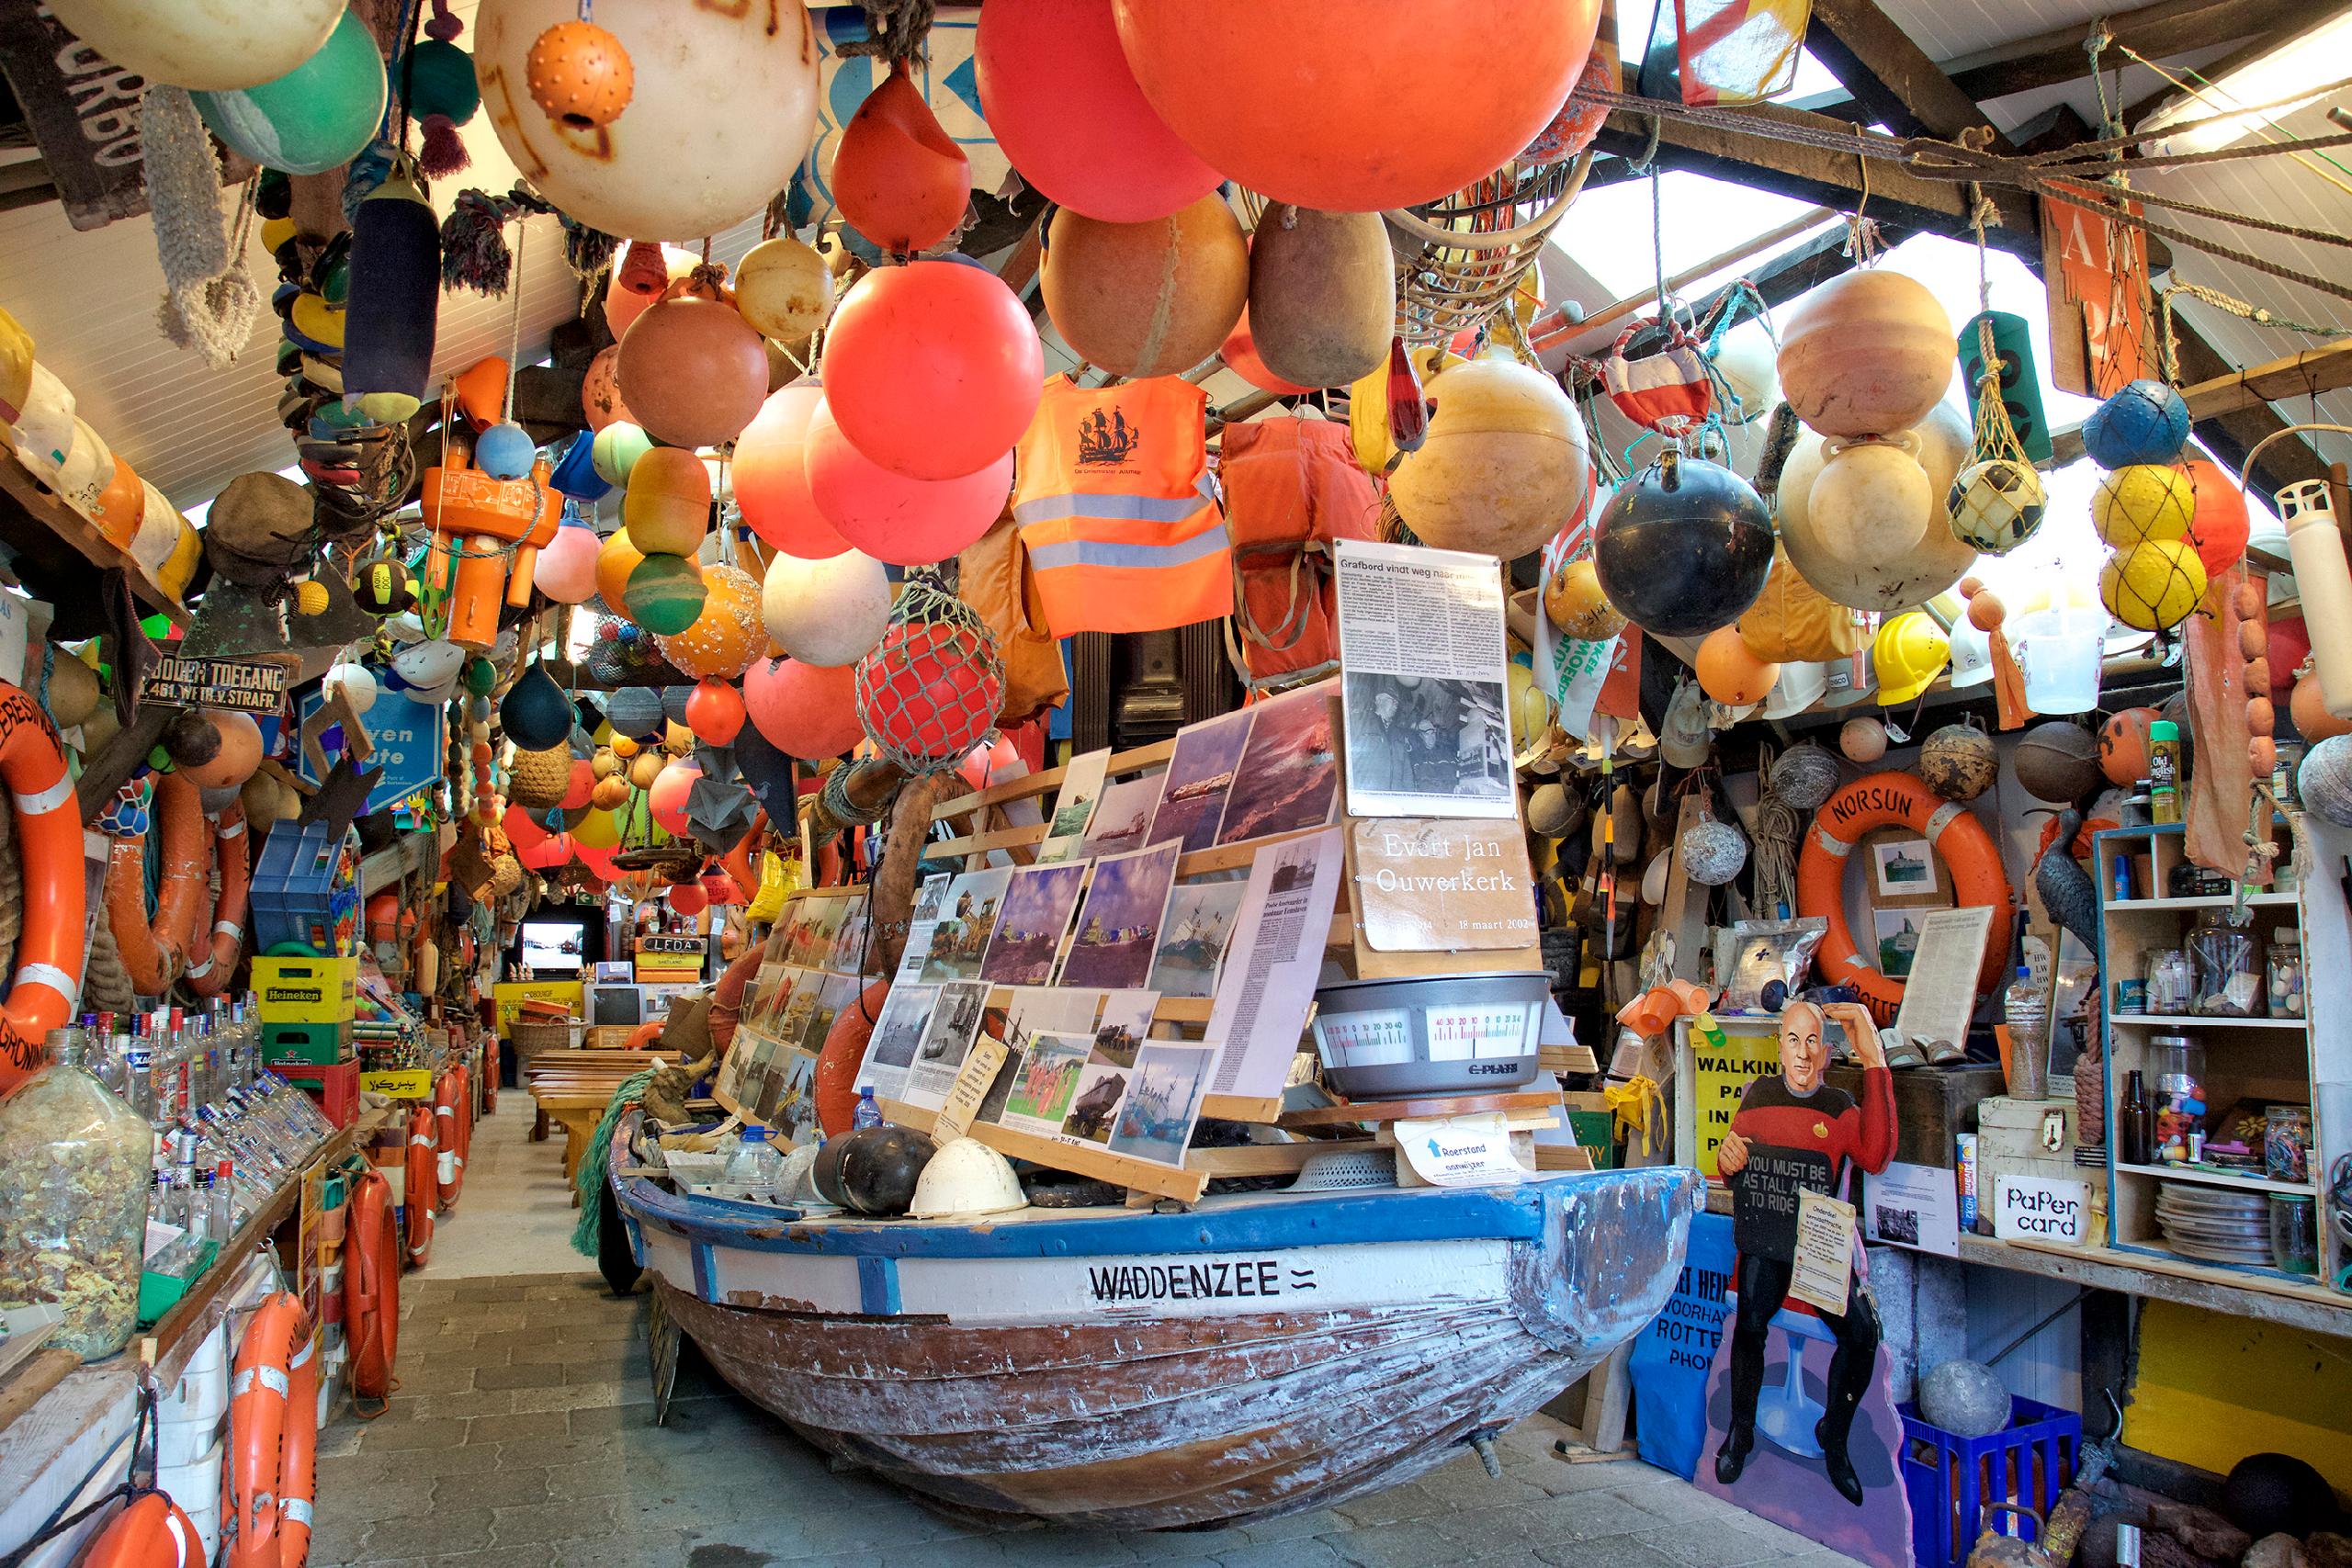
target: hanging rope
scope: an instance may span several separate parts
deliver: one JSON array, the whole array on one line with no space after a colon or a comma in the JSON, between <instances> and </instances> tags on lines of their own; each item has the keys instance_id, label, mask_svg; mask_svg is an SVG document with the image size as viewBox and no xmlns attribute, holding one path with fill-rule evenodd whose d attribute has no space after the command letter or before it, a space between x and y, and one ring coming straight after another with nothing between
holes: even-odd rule
<instances>
[{"instance_id":1,"label":"hanging rope","mask_svg":"<svg viewBox=\"0 0 2352 1568\"><path fill-rule=\"evenodd\" d=\"M927 62L925 45L934 17L934 0L859 0L871 36L865 39L846 41L834 46L838 58L880 58L892 66Z\"/></svg>"},{"instance_id":2,"label":"hanging rope","mask_svg":"<svg viewBox=\"0 0 2352 1568\"><path fill-rule=\"evenodd\" d=\"M2162 290L2159 299L2163 372L2168 383L2179 384L2175 297L2184 294L2215 309L2260 326L2312 337L2332 339L2346 335L2348 330L2340 326L2311 324L2282 317L2268 310L2211 288L2177 280Z\"/></svg>"}]
</instances>

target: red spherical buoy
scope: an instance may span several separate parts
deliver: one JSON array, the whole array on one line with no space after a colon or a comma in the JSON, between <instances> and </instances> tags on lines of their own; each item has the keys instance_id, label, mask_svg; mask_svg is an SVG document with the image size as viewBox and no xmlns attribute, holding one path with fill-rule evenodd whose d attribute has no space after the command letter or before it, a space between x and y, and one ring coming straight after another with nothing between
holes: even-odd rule
<instances>
[{"instance_id":1,"label":"red spherical buoy","mask_svg":"<svg viewBox=\"0 0 2352 1568\"><path fill-rule=\"evenodd\" d=\"M524 809L518 807L508 807L501 818L501 826L518 856L548 840L552 835L531 818Z\"/></svg>"},{"instance_id":2,"label":"red spherical buoy","mask_svg":"<svg viewBox=\"0 0 2352 1568\"><path fill-rule=\"evenodd\" d=\"M983 114L1005 155L1023 178L1061 207L1109 222L1143 222L1168 216L1217 187L1221 176L1169 129L1147 102L1121 48L1109 0L1025 0L982 11L973 58Z\"/></svg>"},{"instance_id":3,"label":"red spherical buoy","mask_svg":"<svg viewBox=\"0 0 2352 1568\"><path fill-rule=\"evenodd\" d=\"M842 133L831 171L831 187L843 218L861 233L886 251L903 255L925 250L946 239L962 222L969 201L970 166L965 153L942 127L910 76L909 64L899 61L857 108Z\"/></svg>"},{"instance_id":4,"label":"red spherical buoy","mask_svg":"<svg viewBox=\"0 0 2352 1568\"><path fill-rule=\"evenodd\" d=\"M864 734L857 716L854 666L827 667L785 659L754 660L742 680L745 703L752 723L772 745L792 756L810 761L838 756L853 749Z\"/></svg>"},{"instance_id":5,"label":"red spherical buoy","mask_svg":"<svg viewBox=\"0 0 2352 1568\"><path fill-rule=\"evenodd\" d=\"M995 462L1016 444L1035 411L1044 383L1044 354L1027 310L995 274L953 261L921 261L871 271L841 300L828 333L821 364L824 396L842 431L870 460L911 479L940 480L963 477Z\"/></svg>"},{"instance_id":6,"label":"red spherical buoy","mask_svg":"<svg viewBox=\"0 0 2352 1568\"><path fill-rule=\"evenodd\" d=\"M857 707L865 733L898 760L912 759L933 767L959 761L978 745L994 724L1001 698L1002 675L982 627L946 621L918 623L893 622L876 647L855 666Z\"/></svg>"},{"instance_id":7,"label":"red spherical buoy","mask_svg":"<svg viewBox=\"0 0 2352 1568\"><path fill-rule=\"evenodd\" d=\"M1325 7L1282 0L1114 0L1113 11L1125 55L1146 98L1167 125L1213 168L1268 198L1327 211L1376 211L1431 201L1463 188L1511 161L1553 121L1584 68L1597 30L1600 0L1354 0L1339 20Z\"/></svg>"},{"instance_id":8,"label":"red spherical buoy","mask_svg":"<svg viewBox=\"0 0 2352 1568\"><path fill-rule=\"evenodd\" d=\"M808 485L819 510L840 536L866 555L889 564L910 567L944 561L986 534L1001 513L1013 480L1013 455L1009 449L994 463L957 479L934 481L913 479L881 466L864 455L842 434L827 404L820 400L808 424L805 446Z\"/></svg>"},{"instance_id":9,"label":"red spherical buoy","mask_svg":"<svg viewBox=\"0 0 2352 1568\"><path fill-rule=\"evenodd\" d=\"M2243 558L2250 533L2250 523L2245 495L2227 471L2209 459L2196 458L2183 465L2194 491L2195 505L2187 537L2205 569L2209 581L2215 580Z\"/></svg>"},{"instance_id":10,"label":"red spherical buoy","mask_svg":"<svg viewBox=\"0 0 2352 1568\"><path fill-rule=\"evenodd\" d=\"M589 804L591 795L597 781L591 761L586 759L576 759L571 763L566 792L559 802L559 807L568 810L577 809Z\"/></svg>"},{"instance_id":11,"label":"red spherical buoy","mask_svg":"<svg viewBox=\"0 0 2352 1568\"><path fill-rule=\"evenodd\" d=\"M730 303L689 294L673 294L646 310L629 328L617 356L617 389L638 424L660 440L683 448L717 445L736 439L760 411L768 393L768 361L764 342Z\"/></svg>"},{"instance_id":12,"label":"red spherical buoy","mask_svg":"<svg viewBox=\"0 0 2352 1568\"><path fill-rule=\"evenodd\" d=\"M687 806L693 784L702 776L702 770L691 761L673 760L662 767L648 793L649 808L655 822L672 834L684 835L690 831L687 815Z\"/></svg>"},{"instance_id":13,"label":"red spherical buoy","mask_svg":"<svg viewBox=\"0 0 2352 1568\"><path fill-rule=\"evenodd\" d=\"M702 679L688 697L685 706L685 723L697 739L715 746L726 746L734 741L748 716L742 695L717 676Z\"/></svg>"},{"instance_id":14,"label":"red spherical buoy","mask_svg":"<svg viewBox=\"0 0 2352 1568\"><path fill-rule=\"evenodd\" d=\"M843 553L852 547L825 519L810 493L806 469L805 443L811 416L825 396L815 385L792 385L773 393L736 441L732 475L733 491L743 520L762 540L788 555L806 559L825 559Z\"/></svg>"},{"instance_id":15,"label":"red spherical buoy","mask_svg":"<svg viewBox=\"0 0 2352 1568\"><path fill-rule=\"evenodd\" d=\"M690 917L698 914L707 908L711 900L700 881L691 881L671 884L664 896L673 910L679 914Z\"/></svg>"}]
</instances>

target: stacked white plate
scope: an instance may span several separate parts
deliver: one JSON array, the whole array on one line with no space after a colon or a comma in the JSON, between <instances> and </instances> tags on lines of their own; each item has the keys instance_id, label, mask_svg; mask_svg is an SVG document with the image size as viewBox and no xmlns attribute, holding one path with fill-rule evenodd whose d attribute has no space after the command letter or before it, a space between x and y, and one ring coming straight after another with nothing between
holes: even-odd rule
<instances>
[{"instance_id":1,"label":"stacked white plate","mask_svg":"<svg viewBox=\"0 0 2352 1568\"><path fill-rule=\"evenodd\" d=\"M2267 1268L2273 1263L2269 1245L2268 1201L2265 1194L2165 1182L2159 1189L2156 1206L2157 1221L2171 1248L2186 1256L2202 1260Z\"/></svg>"}]
</instances>

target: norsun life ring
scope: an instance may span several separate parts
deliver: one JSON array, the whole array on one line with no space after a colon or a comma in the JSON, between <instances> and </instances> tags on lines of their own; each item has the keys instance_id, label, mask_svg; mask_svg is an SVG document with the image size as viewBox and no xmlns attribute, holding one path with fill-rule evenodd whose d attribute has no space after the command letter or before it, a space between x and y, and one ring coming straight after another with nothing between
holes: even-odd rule
<instances>
[{"instance_id":1,"label":"norsun life ring","mask_svg":"<svg viewBox=\"0 0 2352 1568\"><path fill-rule=\"evenodd\" d=\"M1848 856L1868 832L1881 827L1905 826L1928 840L1951 871L1957 905L1988 907L1994 911L1977 985L1980 994L1995 987L2006 970L2012 914L2010 887L1996 844L1980 821L1962 805L1939 797L1915 774L1888 771L1869 775L1842 787L1820 807L1804 838L1797 871L1798 915L1825 918L1828 928L1815 962L1822 983L1854 985L1882 1027L1893 1024L1904 996L1905 983L1889 978L1860 954L1846 916L1844 881Z\"/></svg>"},{"instance_id":2,"label":"norsun life ring","mask_svg":"<svg viewBox=\"0 0 2352 1568\"><path fill-rule=\"evenodd\" d=\"M248 1325L239 1348L232 1376L228 1503L232 1512L233 1535L225 1558L228 1568L300 1568L307 1555L314 1500L318 1372L316 1337L297 1297L282 1291L265 1301Z\"/></svg>"},{"instance_id":3,"label":"norsun life ring","mask_svg":"<svg viewBox=\"0 0 2352 1568\"><path fill-rule=\"evenodd\" d=\"M61 743L44 711L17 685L0 682L0 778L8 788L22 863L24 904L15 974L0 1018L0 1093L9 1089L46 1062L46 1034L70 1021L79 998L85 961L84 849L79 802Z\"/></svg>"},{"instance_id":4,"label":"norsun life ring","mask_svg":"<svg viewBox=\"0 0 2352 1568\"><path fill-rule=\"evenodd\" d=\"M346 1227L345 1324L350 1348L351 1386L355 1401L387 1402L393 1390L397 1345L401 1243L397 1229L389 1180L372 1168L362 1176L348 1199L352 1210ZM381 1414L380 1409L359 1412L364 1416Z\"/></svg>"}]
</instances>

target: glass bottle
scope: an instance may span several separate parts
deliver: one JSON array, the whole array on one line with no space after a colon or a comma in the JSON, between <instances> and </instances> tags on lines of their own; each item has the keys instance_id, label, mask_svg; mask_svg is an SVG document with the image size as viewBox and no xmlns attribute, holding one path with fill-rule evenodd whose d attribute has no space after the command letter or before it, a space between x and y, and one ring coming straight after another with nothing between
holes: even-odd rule
<instances>
[{"instance_id":1,"label":"glass bottle","mask_svg":"<svg viewBox=\"0 0 2352 1568\"><path fill-rule=\"evenodd\" d=\"M2152 1038L2151 1044L2156 1073L2156 1101L2152 1151L2158 1158L2188 1161L2198 1157L2191 1138L2201 1141L2209 1108L2205 1082L2204 1049L2186 1035L2159 1033Z\"/></svg>"},{"instance_id":2,"label":"glass bottle","mask_svg":"<svg viewBox=\"0 0 2352 1568\"><path fill-rule=\"evenodd\" d=\"M2144 1166L2151 1163L2151 1117L2141 1070L2129 1070L2118 1110L2117 1146L2121 1164Z\"/></svg>"},{"instance_id":3,"label":"glass bottle","mask_svg":"<svg viewBox=\"0 0 2352 1568\"><path fill-rule=\"evenodd\" d=\"M0 1303L57 1303L63 1311L51 1342L89 1360L113 1354L127 1342L135 1327L148 1200L152 1133L143 1120L83 1066L85 1043L79 1030L52 1031L47 1041L51 1061L0 1103Z\"/></svg>"},{"instance_id":4,"label":"glass bottle","mask_svg":"<svg viewBox=\"0 0 2352 1568\"><path fill-rule=\"evenodd\" d=\"M2283 928L2273 935L2266 965L2267 1011L2271 1018L2302 1018L2305 1013L2305 987L2300 933L2291 928Z\"/></svg>"},{"instance_id":5,"label":"glass bottle","mask_svg":"<svg viewBox=\"0 0 2352 1568\"><path fill-rule=\"evenodd\" d=\"M2263 944L2251 929L2229 925L2225 910L2217 908L2206 909L2190 933L2188 945L2194 967L2197 990L2195 1012L2203 1016L2259 1017L2262 1012L2264 979Z\"/></svg>"}]
</instances>

